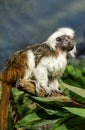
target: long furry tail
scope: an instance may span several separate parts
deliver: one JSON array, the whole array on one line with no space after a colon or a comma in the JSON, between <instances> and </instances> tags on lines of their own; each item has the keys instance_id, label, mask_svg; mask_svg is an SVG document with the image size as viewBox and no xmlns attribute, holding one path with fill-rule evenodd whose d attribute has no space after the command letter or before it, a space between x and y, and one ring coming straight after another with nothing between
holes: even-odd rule
<instances>
[{"instance_id":1,"label":"long furry tail","mask_svg":"<svg viewBox=\"0 0 85 130\"><path fill-rule=\"evenodd\" d=\"M1 103L1 113L0 126L0 130L7 130L7 125L8 111L8 107L10 102L10 106L13 119L16 124L20 119L20 116L17 110L13 95L11 91L11 87L12 88L7 82L3 81L2 80L2 75L1 73L0 75L0 82L2 81L2 85L1 84L2 88ZM17 130L25 130L27 129L21 128L17 128Z\"/></svg>"},{"instance_id":2,"label":"long furry tail","mask_svg":"<svg viewBox=\"0 0 85 130\"><path fill-rule=\"evenodd\" d=\"M2 90L1 103L1 120L0 125L1 129L0 130L7 130L7 124L8 110L9 100L11 88L11 86L9 86L6 82L2 82Z\"/></svg>"}]
</instances>

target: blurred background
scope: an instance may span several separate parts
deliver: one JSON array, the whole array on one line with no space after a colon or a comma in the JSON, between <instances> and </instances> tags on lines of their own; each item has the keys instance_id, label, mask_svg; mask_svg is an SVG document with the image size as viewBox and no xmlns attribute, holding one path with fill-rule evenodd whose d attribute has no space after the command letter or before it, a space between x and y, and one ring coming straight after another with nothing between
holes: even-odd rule
<instances>
[{"instance_id":1,"label":"blurred background","mask_svg":"<svg viewBox=\"0 0 85 130\"><path fill-rule=\"evenodd\" d=\"M74 66L68 65L63 77L62 80L68 84L76 86L85 89L85 0L0 0L0 72L1 72L5 63L10 56L16 51L22 49L27 46L33 44L40 43L46 40L49 35L50 35L59 28L62 27L69 27L74 29L76 33L77 48L77 59L74 60ZM65 120L69 127L77 126L73 129L81 128L77 130L83 129L82 129L81 125L84 124L84 128L85 130L85 119L84 117L81 121L81 117L79 114L79 119L75 117L75 121L74 122L74 118L70 120L66 111L65 109L62 116L61 116L62 112L59 104L58 111L56 108L56 113L55 115L53 109L52 112L48 111L48 107L46 108L47 110L41 111L43 107L40 108L41 104L38 106L38 110L40 109L40 114L37 110L37 109L32 106L33 101L30 101L27 96L23 93L15 89L13 92L15 100L18 110L21 114L21 118L25 117L28 113L36 112L36 115L41 114L42 115L42 119L44 119L43 115L45 115L45 120L46 118L48 123L50 118L53 126L53 114L55 121L59 116L59 119L64 120L59 122L63 122ZM76 96L76 94L71 92L66 89L66 95L75 99L77 99L82 102L85 103L85 99L81 98L81 92L83 91L80 91L80 95ZM10 113L9 118L9 128L7 129L14 130L14 126ZM47 123L47 127L44 121L44 123L41 129L39 126L39 130L46 130L46 128L50 130L51 126ZM40 124L38 123L36 118L32 115L32 123L29 122L31 125L37 122L36 126ZM28 123L28 117L23 123L24 125L31 126L26 123L27 120ZM1 86L0 88L0 96L1 94ZM65 117L66 118L61 118L61 117ZM0 101L1 103L1 99L0 97ZM73 113L70 117L72 117ZM78 117L76 113L75 115ZM73 125L69 125L69 123L71 124ZM67 123L67 120L64 119L68 119ZM65 104L61 105L62 106ZM54 110L54 105L53 108ZM47 113L47 118L46 116ZM83 115L85 114L80 114ZM78 122L77 124L75 123ZM21 124L22 125L22 121Z\"/></svg>"},{"instance_id":2,"label":"blurred background","mask_svg":"<svg viewBox=\"0 0 85 130\"><path fill-rule=\"evenodd\" d=\"M11 55L16 51L25 47L31 44L42 42L52 33L58 28L61 27L70 27L74 29L76 33L76 39L78 43L77 48L78 52L77 55L82 55L83 59L84 58L85 50L85 0L0 0L0 70L1 72L3 67L5 63L5 62L8 58Z\"/></svg>"}]
</instances>

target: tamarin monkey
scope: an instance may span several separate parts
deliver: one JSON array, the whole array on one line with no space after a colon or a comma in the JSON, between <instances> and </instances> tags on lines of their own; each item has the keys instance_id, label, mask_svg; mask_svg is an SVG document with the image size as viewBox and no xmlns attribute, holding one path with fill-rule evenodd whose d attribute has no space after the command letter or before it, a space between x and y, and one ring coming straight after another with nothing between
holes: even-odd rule
<instances>
[{"instance_id":1,"label":"tamarin monkey","mask_svg":"<svg viewBox=\"0 0 85 130\"><path fill-rule=\"evenodd\" d=\"M32 81L32 77L35 77L35 81L33 80L36 86L36 91L39 91L40 87L42 86L46 92L48 94L49 94L53 91L60 91L59 88L58 78L64 73L65 68L67 64L67 58L69 54L74 55L76 48L74 38L74 30L70 28L65 27L61 28L60 28L49 37L48 38L46 41L41 44L37 44L30 46L26 47L26 48L19 51L15 53L14 54L12 57L10 57L3 70L1 79L2 81L2 88L1 107L1 117L0 130L7 130L7 126L8 108L10 94L12 87L16 85L18 79L25 79L29 81Z\"/></svg>"}]
</instances>

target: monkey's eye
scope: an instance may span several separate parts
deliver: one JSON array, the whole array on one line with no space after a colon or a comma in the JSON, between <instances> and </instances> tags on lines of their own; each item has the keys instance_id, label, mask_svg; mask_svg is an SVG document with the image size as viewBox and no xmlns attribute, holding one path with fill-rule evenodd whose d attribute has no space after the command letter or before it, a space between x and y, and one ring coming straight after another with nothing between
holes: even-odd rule
<instances>
[{"instance_id":1,"label":"monkey's eye","mask_svg":"<svg viewBox=\"0 0 85 130\"><path fill-rule=\"evenodd\" d=\"M62 41L61 37L57 37L56 40L56 41L61 42Z\"/></svg>"}]
</instances>

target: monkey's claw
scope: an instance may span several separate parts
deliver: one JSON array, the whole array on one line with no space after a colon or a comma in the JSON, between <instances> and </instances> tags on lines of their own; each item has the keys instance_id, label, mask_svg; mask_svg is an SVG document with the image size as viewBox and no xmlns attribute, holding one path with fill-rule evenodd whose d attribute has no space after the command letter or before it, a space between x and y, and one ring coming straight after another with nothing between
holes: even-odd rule
<instances>
[{"instance_id":1,"label":"monkey's claw","mask_svg":"<svg viewBox=\"0 0 85 130\"><path fill-rule=\"evenodd\" d=\"M20 86L21 79L17 80L15 87L16 86L18 89Z\"/></svg>"}]
</instances>

